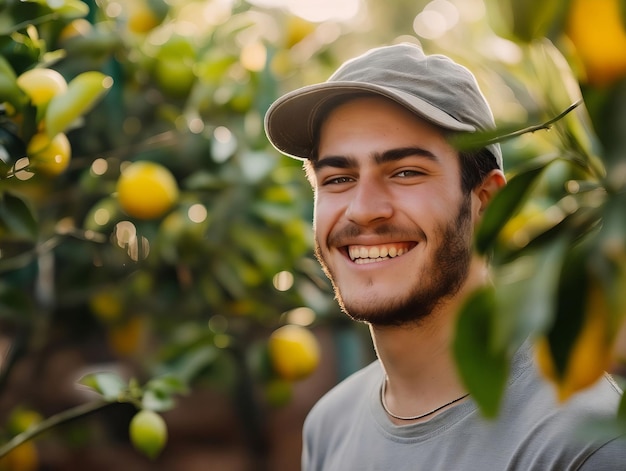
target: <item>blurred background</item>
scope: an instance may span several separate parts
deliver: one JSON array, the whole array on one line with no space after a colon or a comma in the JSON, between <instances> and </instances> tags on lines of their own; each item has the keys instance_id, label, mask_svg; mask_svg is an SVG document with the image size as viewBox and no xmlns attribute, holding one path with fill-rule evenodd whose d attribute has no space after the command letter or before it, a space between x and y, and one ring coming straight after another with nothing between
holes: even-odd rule
<instances>
[{"instance_id":1,"label":"blurred background","mask_svg":"<svg viewBox=\"0 0 626 471\"><path fill-rule=\"evenodd\" d=\"M521 281L520 297L535 293L532 313L512 309L509 339L549 330L559 317L546 308L545 284L528 286L530 245L541 235L587 233L603 218L612 229L597 242L614 269L604 278L608 293L626 292L623 207L625 172L626 37L620 0L398 0L383 2L371 0L0 0L0 445L59 416L59 424L12 450L0 463L0 469L21 470L259 470L299 470L302 422L315 401L336 383L374 358L366 327L349 322L338 310L328 283L312 255L312 193L298 162L278 154L263 136L263 115L273 99L294 88L326 79L341 62L374 46L404 41L421 44L427 53L444 53L470 68L476 75L502 129L510 131L544 123L584 97L586 103L568 115L559 128L528 133L503 141L508 178L537 157L556 156L542 174L511 196L512 202L500 214L494 261L503 280ZM609 325L586 351L601 351L598 367L620 372L619 325L626 301L618 293L609 299ZM150 459L150 441L162 442L164 432L155 424L133 437L128 425L140 408L156 412L166 423L167 441ZM522 259L515 274L506 271L509 261ZM585 311L571 314L584 325ZM617 355L603 355L616 343Z\"/></svg>"}]
</instances>

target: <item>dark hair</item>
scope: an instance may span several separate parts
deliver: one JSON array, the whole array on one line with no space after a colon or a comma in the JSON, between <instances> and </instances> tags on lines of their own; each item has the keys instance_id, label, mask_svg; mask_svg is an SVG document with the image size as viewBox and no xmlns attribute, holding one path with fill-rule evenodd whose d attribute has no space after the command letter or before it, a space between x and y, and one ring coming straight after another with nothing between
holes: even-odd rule
<instances>
[{"instance_id":1,"label":"dark hair","mask_svg":"<svg viewBox=\"0 0 626 471\"><path fill-rule=\"evenodd\" d=\"M485 148L475 151L459 151L459 157L461 173L461 188L464 193L468 193L478 186L492 170L500 168L493 154Z\"/></svg>"}]
</instances>

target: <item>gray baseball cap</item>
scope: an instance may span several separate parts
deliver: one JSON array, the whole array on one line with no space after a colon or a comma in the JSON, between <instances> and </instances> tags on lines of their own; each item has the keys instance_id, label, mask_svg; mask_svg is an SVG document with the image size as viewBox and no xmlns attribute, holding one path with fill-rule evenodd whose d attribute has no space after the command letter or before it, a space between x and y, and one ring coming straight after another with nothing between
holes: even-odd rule
<instances>
[{"instance_id":1,"label":"gray baseball cap","mask_svg":"<svg viewBox=\"0 0 626 471\"><path fill-rule=\"evenodd\" d=\"M454 132L471 132L494 130L495 124L491 110L472 72L443 55L425 55L419 46L407 42L395 45L376 48L346 62L325 82L299 88L277 99L270 107L265 116L265 131L272 145L281 152L296 159L305 160L312 155L316 130L321 116L347 96L364 93L384 96L397 102L424 119L436 125ZM496 143L487 146L502 169L502 157L500 145Z\"/></svg>"}]
</instances>

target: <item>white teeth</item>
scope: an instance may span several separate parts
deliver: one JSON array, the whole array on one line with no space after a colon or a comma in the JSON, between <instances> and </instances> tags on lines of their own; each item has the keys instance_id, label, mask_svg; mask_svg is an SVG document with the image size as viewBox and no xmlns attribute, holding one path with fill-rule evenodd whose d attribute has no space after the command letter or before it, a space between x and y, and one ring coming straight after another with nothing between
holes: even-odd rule
<instances>
[{"instance_id":1,"label":"white teeth","mask_svg":"<svg viewBox=\"0 0 626 471\"><path fill-rule=\"evenodd\" d=\"M359 263L370 263L374 261L381 261L389 258L393 258L402 255L408 251L408 249L403 247L399 248L395 246L380 245L382 246L374 246L370 247L360 246L353 246L349 247L349 255L351 259L356 261Z\"/></svg>"}]
</instances>

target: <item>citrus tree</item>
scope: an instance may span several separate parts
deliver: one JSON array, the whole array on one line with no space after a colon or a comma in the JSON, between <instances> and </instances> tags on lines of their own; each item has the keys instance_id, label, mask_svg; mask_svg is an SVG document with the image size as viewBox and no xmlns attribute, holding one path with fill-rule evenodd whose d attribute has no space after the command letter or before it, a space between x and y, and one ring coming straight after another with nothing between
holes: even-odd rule
<instances>
[{"instance_id":1,"label":"citrus tree","mask_svg":"<svg viewBox=\"0 0 626 471\"><path fill-rule=\"evenodd\" d=\"M263 138L262 115L277 92L277 81L291 72L289 50L314 30L306 22L272 15L249 5L187 1L166 3L157 1L101 2L32 0L3 2L0 16L0 335L10 346L0 374L0 393L11 389L12 372L29 358L44 364L48 353L60 345L83 349L94 342L106 350L97 359L126 365L127 374L95 366L78 383L96 393L98 398L46 417L26 403L16 405L2 418L0 455L7 455L5 465L12 470L36 434L114 403L130 403L138 409L128 428L129 439L144 454L155 459L166 442L167 429L160 414L174 407L176 399L200 382L212 381L231 391L241 409L253 412L263 405L288 401L293 382L311 374L320 358L316 339L307 329L313 308L320 315L332 309L327 287L310 255L310 195L299 166L279 160ZM33 371L29 391L44 388ZM243 425L260 434L252 418ZM294 25L281 32L278 21Z\"/></svg>"},{"instance_id":2,"label":"citrus tree","mask_svg":"<svg viewBox=\"0 0 626 471\"><path fill-rule=\"evenodd\" d=\"M455 23L451 8L483 6L483 1L364 2L369 17L351 29L331 22L314 24L278 9L268 10L243 2L131 0L122 2L10 0L0 4L0 336L11 345L0 370L0 394L11 387L12 372L30 357L42 364L59 344L84 350L92 343L105 349L92 361L124 364L126 374L100 367L78 380L98 396L45 418L26 404L16 404L3 420L0 453L7 460L36 460L30 439L45 430L121 401L136 406L127 433L137 450L155 459L168 439L161 413L174 407L179 396L208 381L233 393L251 434L258 433L258 402L286 402L294 382L310 374L319 361L319 346L305 325L338 323L341 317L311 252L311 192L298 164L270 150L262 130L263 113L280 92L325 79L341 61L369 47L398 40L420 40L429 53L443 50L475 71L495 110L500 125L495 133L459 139L458 146L472 148L495 140L503 144L508 183L488 211L477 235L476 248L492 258L494 286L474 294L460 314L454 348L462 377L487 417L497 414L512 352L529 337L535 344L543 370L563 400L618 365L614 345L625 310L626 231L623 215L626 180L623 137L625 82L623 3L616 0L485 0L489 22L470 14ZM447 35L434 37L432 25L447 25ZM35 369L30 389L40 386ZM449 21L426 21L434 14ZM610 425L624 427L623 418Z\"/></svg>"},{"instance_id":3,"label":"citrus tree","mask_svg":"<svg viewBox=\"0 0 626 471\"><path fill-rule=\"evenodd\" d=\"M515 45L521 68L512 68L501 76L513 87L523 85L530 120L522 125L504 124L494 134L478 136L479 143L468 140L459 144L472 147L491 140L501 141L508 156L509 183L490 205L476 238L477 251L493 256L494 285L477 292L461 311L454 350L463 377L487 416L496 415L506 380L511 353L529 337L534 344L540 368L548 380L554 383L557 396L562 402L596 382L608 370L620 374L623 359L616 343L626 312L626 228L624 214L626 191L624 141L623 133L626 66L625 4L616 0L591 1L587 0L533 2L510 1L486 3L494 31ZM514 138L549 128L541 137L527 136L527 147ZM619 418L609 426L626 427L621 406Z\"/></svg>"}]
</instances>

